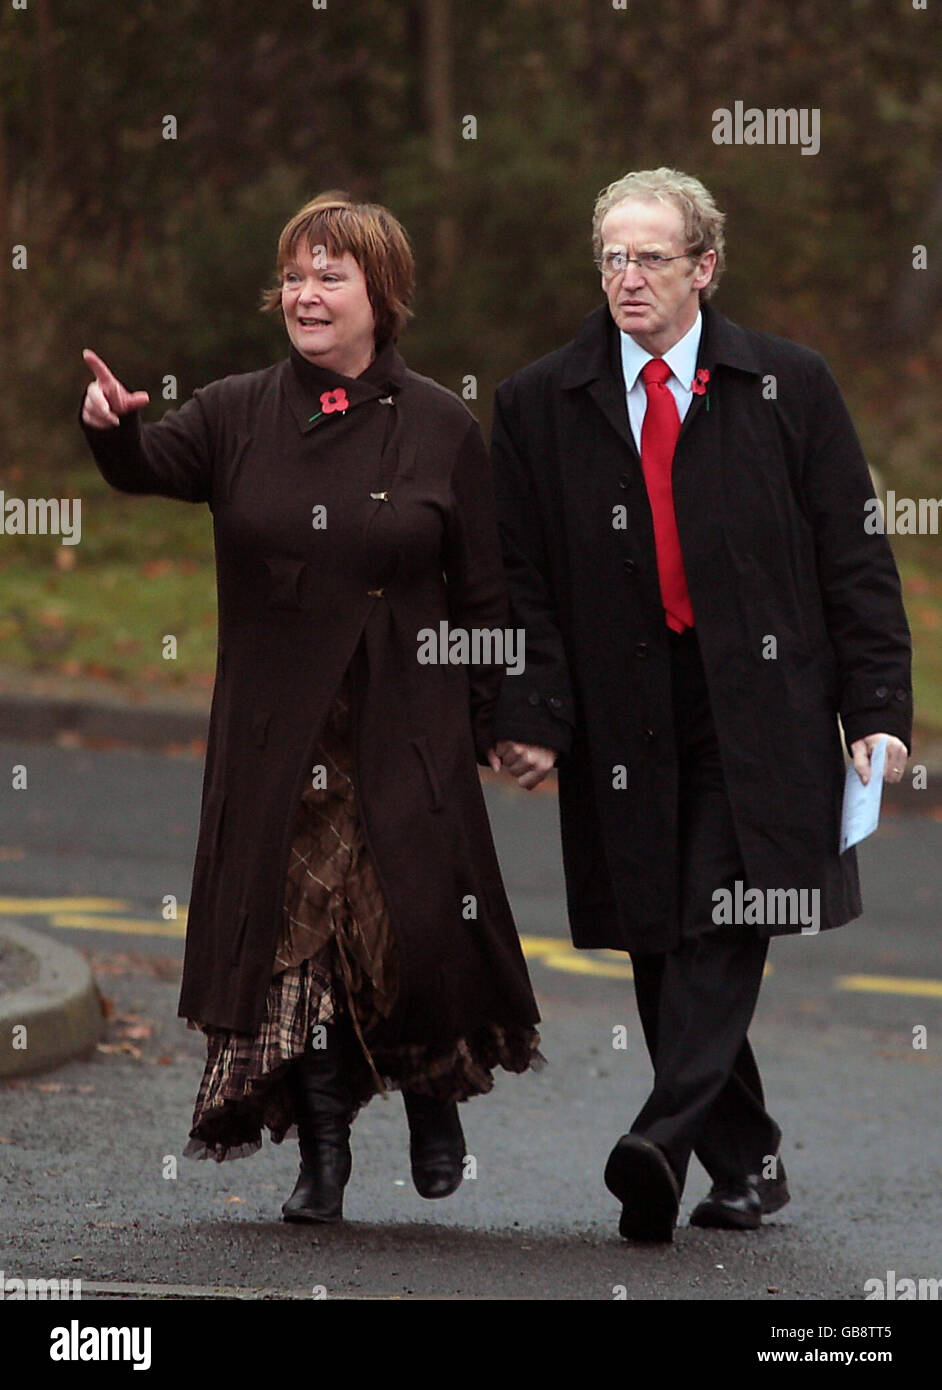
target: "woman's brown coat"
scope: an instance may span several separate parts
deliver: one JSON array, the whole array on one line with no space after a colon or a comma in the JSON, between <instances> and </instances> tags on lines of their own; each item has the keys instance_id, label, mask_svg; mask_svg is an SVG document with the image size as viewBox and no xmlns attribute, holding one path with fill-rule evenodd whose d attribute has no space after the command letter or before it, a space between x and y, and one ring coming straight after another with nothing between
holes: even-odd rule
<instances>
[{"instance_id":1,"label":"woman's brown coat","mask_svg":"<svg viewBox=\"0 0 942 1390\"><path fill-rule=\"evenodd\" d=\"M419 663L421 629L503 627L506 602L488 459L477 423L456 396L408 368L389 342L362 376L351 380L307 362L292 346L290 357L268 369L215 381L157 423L142 425L136 412L112 430L85 430L102 475L123 492L160 494L211 506L217 569L219 641L180 1003L181 1015L224 1028L252 1031L262 1016L280 926L295 810L326 712L347 668L351 668L358 800L367 840L380 877L397 940L401 991L388 1042L449 1041L488 1021L527 1026L538 1017L491 838L476 765L485 761L501 667ZM350 408L322 414L321 393L342 385Z\"/></svg>"}]
</instances>

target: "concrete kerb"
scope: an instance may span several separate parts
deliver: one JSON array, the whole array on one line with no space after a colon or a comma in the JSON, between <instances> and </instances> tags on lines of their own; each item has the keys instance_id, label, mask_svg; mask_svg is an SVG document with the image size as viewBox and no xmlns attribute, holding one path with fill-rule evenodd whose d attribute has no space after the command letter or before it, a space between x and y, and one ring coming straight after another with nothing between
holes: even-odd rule
<instances>
[{"instance_id":1,"label":"concrete kerb","mask_svg":"<svg viewBox=\"0 0 942 1390\"><path fill-rule=\"evenodd\" d=\"M119 700L84 700L58 696L37 696L23 693L0 694L0 739L12 741L55 742L63 735L92 740L104 739L146 749L158 749L169 744L191 744L206 741L210 708L181 707L167 702L143 706Z\"/></svg>"},{"instance_id":2,"label":"concrete kerb","mask_svg":"<svg viewBox=\"0 0 942 1390\"><path fill-rule=\"evenodd\" d=\"M32 956L38 969L34 980L19 989L0 994L0 1078L19 1077L53 1068L90 1052L105 1033L100 994L87 961L76 950L7 919L0 919L0 937Z\"/></svg>"}]
</instances>

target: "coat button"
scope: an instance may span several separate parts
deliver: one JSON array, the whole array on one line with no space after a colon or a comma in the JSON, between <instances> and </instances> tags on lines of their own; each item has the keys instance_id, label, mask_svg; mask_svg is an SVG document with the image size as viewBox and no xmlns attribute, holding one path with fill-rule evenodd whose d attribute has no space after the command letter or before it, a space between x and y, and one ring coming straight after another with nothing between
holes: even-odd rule
<instances>
[{"instance_id":1,"label":"coat button","mask_svg":"<svg viewBox=\"0 0 942 1390\"><path fill-rule=\"evenodd\" d=\"M897 690L895 693L896 700L901 702L907 700L907 692L904 690Z\"/></svg>"},{"instance_id":2,"label":"coat button","mask_svg":"<svg viewBox=\"0 0 942 1390\"><path fill-rule=\"evenodd\" d=\"M889 692L887 686L881 686L875 689L875 697L882 700L886 698Z\"/></svg>"},{"instance_id":3,"label":"coat button","mask_svg":"<svg viewBox=\"0 0 942 1390\"><path fill-rule=\"evenodd\" d=\"M631 479L629 473L623 473L619 475L618 482L621 489L626 490L630 487Z\"/></svg>"},{"instance_id":4,"label":"coat button","mask_svg":"<svg viewBox=\"0 0 942 1390\"><path fill-rule=\"evenodd\" d=\"M649 643L642 641L640 641L635 644L634 651L639 658L646 658L649 654L650 650Z\"/></svg>"},{"instance_id":5,"label":"coat button","mask_svg":"<svg viewBox=\"0 0 942 1390\"><path fill-rule=\"evenodd\" d=\"M643 736L646 742L650 742L654 741L656 737L656 732L653 728L647 727L643 729Z\"/></svg>"},{"instance_id":6,"label":"coat button","mask_svg":"<svg viewBox=\"0 0 942 1390\"><path fill-rule=\"evenodd\" d=\"M532 706L537 706L540 702L540 696L535 691L528 696L528 703Z\"/></svg>"},{"instance_id":7,"label":"coat button","mask_svg":"<svg viewBox=\"0 0 942 1390\"><path fill-rule=\"evenodd\" d=\"M636 562L630 558L626 558L623 562L623 570L630 576L635 576L638 571L638 566Z\"/></svg>"},{"instance_id":8,"label":"coat button","mask_svg":"<svg viewBox=\"0 0 942 1390\"><path fill-rule=\"evenodd\" d=\"M547 702L552 709L559 709L562 704L562 700L558 697L549 697Z\"/></svg>"}]
</instances>

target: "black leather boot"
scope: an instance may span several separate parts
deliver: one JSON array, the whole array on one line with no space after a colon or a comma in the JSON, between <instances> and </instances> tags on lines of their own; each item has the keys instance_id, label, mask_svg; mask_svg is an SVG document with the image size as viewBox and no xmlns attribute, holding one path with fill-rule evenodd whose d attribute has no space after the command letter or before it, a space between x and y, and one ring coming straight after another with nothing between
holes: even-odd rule
<instances>
[{"instance_id":1,"label":"black leather boot","mask_svg":"<svg viewBox=\"0 0 942 1390\"><path fill-rule=\"evenodd\" d=\"M342 1220L343 1191L351 1173L350 1126L355 1107L343 1070L343 1053L336 1023L326 1026L327 1046L321 1049L309 1048L293 1067L298 1105L298 1130L301 1161L299 1176L294 1190L282 1209L284 1221L322 1223Z\"/></svg>"},{"instance_id":2,"label":"black leather boot","mask_svg":"<svg viewBox=\"0 0 942 1390\"><path fill-rule=\"evenodd\" d=\"M441 1102L406 1090L403 1094L410 1130L410 1154L413 1182L420 1195L430 1199L446 1197L454 1192L462 1181L465 1143L456 1102Z\"/></svg>"}]
</instances>

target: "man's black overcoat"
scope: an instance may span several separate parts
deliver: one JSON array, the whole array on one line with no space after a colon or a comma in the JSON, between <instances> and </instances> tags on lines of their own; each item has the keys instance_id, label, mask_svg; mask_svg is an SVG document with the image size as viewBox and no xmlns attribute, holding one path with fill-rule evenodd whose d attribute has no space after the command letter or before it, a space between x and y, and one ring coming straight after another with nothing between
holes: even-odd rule
<instances>
[{"instance_id":1,"label":"man's black overcoat","mask_svg":"<svg viewBox=\"0 0 942 1390\"><path fill-rule=\"evenodd\" d=\"M673 468L676 519L727 785L750 888L820 888L820 927L838 926L861 913L855 852L837 853L845 763L836 715L840 714L847 743L881 730L911 743L910 639L895 564L885 536L864 530L872 484L858 439L833 377L819 354L789 341L741 328L705 303L698 366L710 372L707 394L694 396L678 440ZM526 673L503 684L494 735L559 749L559 803L571 929L576 946L660 951L677 944L677 803L668 637L659 595L652 521L641 465L628 420L616 326L606 303L588 316L577 339L502 381L496 396L492 457L514 623L527 629ZM780 922L769 934L802 930Z\"/></svg>"},{"instance_id":2,"label":"man's black overcoat","mask_svg":"<svg viewBox=\"0 0 942 1390\"><path fill-rule=\"evenodd\" d=\"M361 377L347 378L307 362L292 346L290 357L268 369L215 381L157 422L143 425L136 411L111 430L85 430L103 477L119 489L209 504L213 515L218 597L218 652L188 921L180 1014L219 1027L251 1032L262 1017L281 921L295 813L327 710L348 667L351 671L359 812L387 902L399 952L399 999L386 1042L443 1042L468 1035L484 1021L529 1026L538 1016L493 846L477 770L491 742L490 725L502 673L501 667L419 663L419 631L442 623L467 630L504 626L507 606L488 456L476 421L457 396L408 368L388 341ZM321 393L342 385L349 409L322 414Z\"/></svg>"}]
</instances>

